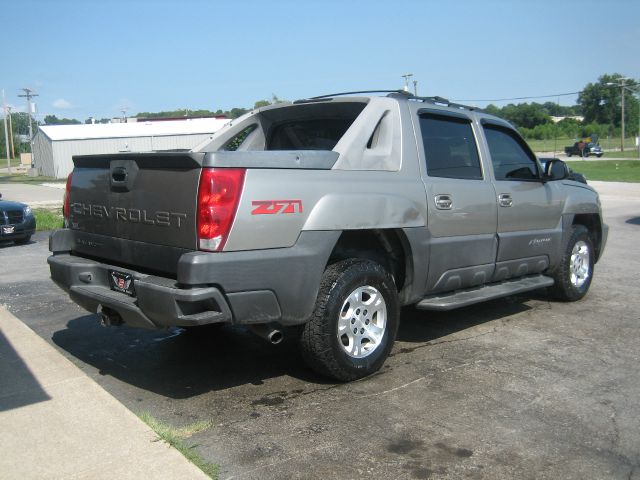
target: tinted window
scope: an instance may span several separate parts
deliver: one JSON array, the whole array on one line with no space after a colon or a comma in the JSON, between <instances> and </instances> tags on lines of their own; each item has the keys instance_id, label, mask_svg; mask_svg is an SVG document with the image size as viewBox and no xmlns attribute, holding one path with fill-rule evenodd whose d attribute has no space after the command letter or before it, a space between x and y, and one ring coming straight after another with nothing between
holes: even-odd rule
<instances>
[{"instance_id":1,"label":"tinted window","mask_svg":"<svg viewBox=\"0 0 640 480\"><path fill-rule=\"evenodd\" d=\"M320 119L298 120L280 124L275 127L270 136L267 148L269 150L332 150L353 122L353 119Z\"/></svg>"},{"instance_id":2,"label":"tinted window","mask_svg":"<svg viewBox=\"0 0 640 480\"><path fill-rule=\"evenodd\" d=\"M236 151L249 135L252 132L258 127L254 124L247 127L240 132L236 135L230 140L226 143L222 150L231 151Z\"/></svg>"},{"instance_id":3,"label":"tinted window","mask_svg":"<svg viewBox=\"0 0 640 480\"><path fill-rule=\"evenodd\" d=\"M460 118L430 115L420 115L420 127L423 140L428 176L437 177L467 179L482 179L482 173L475 140L470 121Z\"/></svg>"},{"instance_id":4,"label":"tinted window","mask_svg":"<svg viewBox=\"0 0 640 480\"><path fill-rule=\"evenodd\" d=\"M529 152L520 142L517 136L508 130L489 125L485 125L484 130L491 156L495 176L496 180L530 180L539 178L537 166L535 159L531 157Z\"/></svg>"}]
</instances>

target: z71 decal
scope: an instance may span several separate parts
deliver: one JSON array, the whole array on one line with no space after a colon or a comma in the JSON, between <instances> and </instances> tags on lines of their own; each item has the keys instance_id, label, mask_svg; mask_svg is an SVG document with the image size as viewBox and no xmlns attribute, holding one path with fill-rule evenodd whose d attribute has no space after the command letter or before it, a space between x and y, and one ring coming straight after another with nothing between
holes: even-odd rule
<instances>
[{"instance_id":1,"label":"z71 decal","mask_svg":"<svg viewBox=\"0 0 640 480\"><path fill-rule=\"evenodd\" d=\"M252 205L255 207L251 213L252 215L275 214L284 214L303 213L302 200L263 200L261 201L252 201Z\"/></svg>"}]
</instances>

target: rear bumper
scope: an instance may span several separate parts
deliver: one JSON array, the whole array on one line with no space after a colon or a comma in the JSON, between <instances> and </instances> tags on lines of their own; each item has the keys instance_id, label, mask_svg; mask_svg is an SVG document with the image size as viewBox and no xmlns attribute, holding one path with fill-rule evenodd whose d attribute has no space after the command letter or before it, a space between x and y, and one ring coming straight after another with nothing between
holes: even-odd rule
<instances>
[{"instance_id":1,"label":"rear bumper","mask_svg":"<svg viewBox=\"0 0 640 480\"><path fill-rule=\"evenodd\" d=\"M219 289L214 287L206 287L185 289L179 288L173 280L139 273L134 271L68 254L57 254L49 257L48 262L50 266L52 280L69 294L72 300L91 312L97 312L102 308L107 308L119 313L126 325L144 328L162 328L172 326L192 326L231 321L232 315L228 303ZM135 297L110 289L109 270L114 270L131 274L134 279Z\"/></svg>"},{"instance_id":2,"label":"rear bumper","mask_svg":"<svg viewBox=\"0 0 640 480\"><path fill-rule=\"evenodd\" d=\"M302 323L308 319L313 309L325 265L340 232L303 232L295 246L288 248L254 251L209 253L193 252L184 254L179 259L176 279L146 274L116 265L74 255L74 234L72 230L63 229L54 232L50 238L50 249L54 254L48 258L52 280L70 295L71 299L94 314L104 307L119 313L125 324L146 328L163 328L171 326L194 326L225 322L244 324L260 324L276 322L286 326ZM129 274L134 278L135 297L110 289L109 270L114 270Z\"/></svg>"}]
</instances>

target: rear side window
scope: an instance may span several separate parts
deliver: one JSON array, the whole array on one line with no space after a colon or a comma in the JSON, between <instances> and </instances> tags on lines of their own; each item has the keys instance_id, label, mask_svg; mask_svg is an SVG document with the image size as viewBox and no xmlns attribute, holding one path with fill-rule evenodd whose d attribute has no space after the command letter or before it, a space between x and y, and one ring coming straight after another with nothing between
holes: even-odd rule
<instances>
[{"instance_id":1,"label":"rear side window","mask_svg":"<svg viewBox=\"0 0 640 480\"><path fill-rule=\"evenodd\" d=\"M228 151L236 151L253 131L257 128L256 123L247 127L242 130L230 140L225 144L221 150Z\"/></svg>"},{"instance_id":2,"label":"rear side window","mask_svg":"<svg viewBox=\"0 0 640 480\"><path fill-rule=\"evenodd\" d=\"M427 174L431 177L437 177L467 179L482 179L483 177L477 148L471 125L470 120L461 118L427 114L421 114L420 119L420 126L426 160Z\"/></svg>"},{"instance_id":3,"label":"rear side window","mask_svg":"<svg viewBox=\"0 0 640 480\"><path fill-rule=\"evenodd\" d=\"M496 180L535 180L539 179L537 163L535 159L525 146L521 145L521 140L512 132L507 129L491 125L485 125L484 130L490 153L495 176Z\"/></svg>"}]
</instances>

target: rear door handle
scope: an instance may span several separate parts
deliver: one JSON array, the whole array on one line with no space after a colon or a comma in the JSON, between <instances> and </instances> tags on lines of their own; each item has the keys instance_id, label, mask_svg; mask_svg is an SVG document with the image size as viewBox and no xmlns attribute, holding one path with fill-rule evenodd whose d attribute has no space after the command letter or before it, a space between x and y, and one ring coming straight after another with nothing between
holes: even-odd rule
<instances>
[{"instance_id":1,"label":"rear door handle","mask_svg":"<svg viewBox=\"0 0 640 480\"><path fill-rule=\"evenodd\" d=\"M510 207L513 205L513 201L511 195L509 194L505 194L503 193L498 196L500 206L503 207Z\"/></svg>"},{"instance_id":2,"label":"rear door handle","mask_svg":"<svg viewBox=\"0 0 640 480\"><path fill-rule=\"evenodd\" d=\"M452 209L453 204L453 200L451 196L452 195L446 194L435 195L435 204L437 209L442 210L448 210Z\"/></svg>"}]
</instances>

